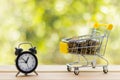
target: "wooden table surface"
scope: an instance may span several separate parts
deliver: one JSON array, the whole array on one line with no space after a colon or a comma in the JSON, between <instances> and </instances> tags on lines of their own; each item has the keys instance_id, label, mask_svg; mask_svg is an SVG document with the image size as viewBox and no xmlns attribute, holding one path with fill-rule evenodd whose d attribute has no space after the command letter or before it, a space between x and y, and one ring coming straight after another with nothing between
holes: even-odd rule
<instances>
[{"instance_id":1,"label":"wooden table surface","mask_svg":"<svg viewBox=\"0 0 120 80\"><path fill-rule=\"evenodd\" d=\"M73 72L68 72L66 69L66 65L39 65L36 70L38 73L38 75L36 75L33 73L28 74L28 76L24 76L21 72L21 75L20 73L18 77L15 76L17 72L17 70L15 66L11 65L6 65L8 66L0 66L0 80L9 80L7 79L12 80L120 80L120 65L113 65L113 66L111 65L108 67L109 71L107 74L104 74L102 71L102 67L97 67L94 69L93 69L90 67L88 67L80 68L80 72L79 75L75 76Z\"/></svg>"}]
</instances>

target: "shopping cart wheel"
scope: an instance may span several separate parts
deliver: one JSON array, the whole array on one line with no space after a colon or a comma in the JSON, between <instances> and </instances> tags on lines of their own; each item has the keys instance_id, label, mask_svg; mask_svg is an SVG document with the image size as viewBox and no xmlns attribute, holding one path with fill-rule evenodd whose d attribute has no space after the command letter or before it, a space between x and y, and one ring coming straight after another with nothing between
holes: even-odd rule
<instances>
[{"instance_id":1,"label":"shopping cart wheel","mask_svg":"<svg viewBox=\"0 0 120 80\"><path fill-rule=\"evenodd\" d=\"M103 72L106 74L108 71L107 66L103 66Z\"/></svg>"},{"instance_id":2,"label":"shopping cart wheel","mask_svg":"<svg viewBox=\"0 0 120 80\"><path fill-rule=\"evenodd\" d=\"M70 72L71 72L72 68L69 66L67 66L67 71Z\"/></svg>"},{"instance_id":3,"label":"shopping cart wheel","mask_svg":"<svg viewBox=\"0 0 120 80\"><path fill-rule=\"evenodd\" d=\"M79 74L79 67L75 67L74 70L74 74L77 75Z\"/></svg>"},{"instance_id":4,"label":"shopping cart wheel","mask_svg":"<svg viewBox=\"0 0 120 80\"><path fill-rule=\"evenodd\" d=\"M96 66L96 62L94 60L92 63L91 61L92 68L95 68Z\"/></svg>"}]
</instances>

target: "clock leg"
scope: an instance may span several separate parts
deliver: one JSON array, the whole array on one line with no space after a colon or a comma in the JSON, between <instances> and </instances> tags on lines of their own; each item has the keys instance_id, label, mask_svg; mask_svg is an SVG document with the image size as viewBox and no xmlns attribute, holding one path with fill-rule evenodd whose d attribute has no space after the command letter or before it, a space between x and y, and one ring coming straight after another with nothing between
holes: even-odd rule
<instances>
[{"instance_id":1,"label":"clock leg","mask_svg":"<svg viewBox=\"0 0 120 80\"><path fill-rule=\"evenodd\" d=\"M20 72L19 71L16 75L16 78L18 76Z\"/></svg>"},{"instance_id":2,"label":"clock leg","mask_svg":"<svg viewBox=\"0 0 120 80\"><path fill-rule=\"evenodd\" d=\"M33 72L37 75L39 74L35 71Z\"/></svg>"},{"instance_id":3,"label":"clock leg","mask_svg":"<svg viewBox=\"0 0 120 80\"><path fill-rule=\"evenodd\" d=\"M25 73L25 76L27 76L27 73Z\"/></svg>"}]
</instances>

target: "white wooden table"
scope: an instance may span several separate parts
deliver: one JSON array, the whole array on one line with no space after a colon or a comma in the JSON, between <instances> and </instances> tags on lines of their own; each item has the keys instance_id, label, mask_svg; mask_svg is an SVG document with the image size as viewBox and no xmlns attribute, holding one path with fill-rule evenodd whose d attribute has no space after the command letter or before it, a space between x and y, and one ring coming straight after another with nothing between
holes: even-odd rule
<instances>
[{"instance_id":1,"label":"white wooden table","mask_svg":"<svg viewBox=\"0 0 120 80\"><path fill-rule=\"evenodd\" d=\"M80 72L79 75L75 76L73 72L68 72L66 69L66 65L39 65L36 70L38 73L38 75L36 75L33 73L28 74L28 76L23 76L25 75L21 74L17 77L14 76L16 75L17 71L16 67L12 65L8 65L6 66L0 66L0 80L9 80L7 79L12 80L120 80L120 65L111 65L108 67L109 71L107 74L104 74L102 71L102 67L97 68L93 69L89 67L87 68L80 68Z\"/></svg>"}]
</instances>

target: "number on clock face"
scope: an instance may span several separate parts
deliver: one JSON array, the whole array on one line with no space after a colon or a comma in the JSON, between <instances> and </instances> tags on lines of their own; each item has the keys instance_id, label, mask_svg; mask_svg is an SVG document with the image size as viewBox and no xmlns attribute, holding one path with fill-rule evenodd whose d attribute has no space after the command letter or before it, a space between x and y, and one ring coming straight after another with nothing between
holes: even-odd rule
<instances>
[{"instance_id":1,"label":"number on clock face","mask_svg":"<svg viewBox=\"0 0 120 80\"><path fill-rule=\"evenodd\" d=\"M24 53L26 54L21 55L18 60L18 65L21 70L26 71L30 71L34 69L36 64L36 60L35 60L34 56L28 53Z\"/></svg>"}]
</instances>

